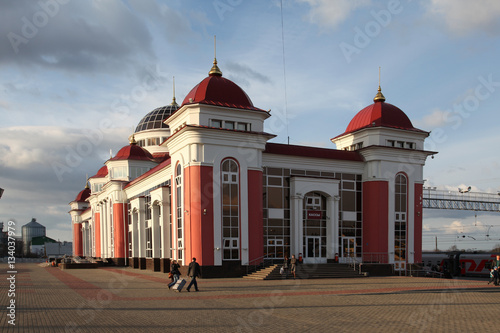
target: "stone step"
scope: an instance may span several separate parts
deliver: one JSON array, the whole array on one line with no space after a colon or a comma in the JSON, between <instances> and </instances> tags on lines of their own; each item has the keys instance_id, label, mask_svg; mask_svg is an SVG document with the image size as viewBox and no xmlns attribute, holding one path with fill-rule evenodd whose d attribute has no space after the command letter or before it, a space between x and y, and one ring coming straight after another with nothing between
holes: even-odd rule
<instances>
[{"instance_id":1,"label":"stone step","mask_svg":"<svg viewBox=\"0 0 500 333\"><path fill-rule=\"evenodd\" d=\"M271 266L257 269L257 271L247 275L243 276L244 278L257 279L263 279L267 276L274 270L275 270L278 265L273 265Z\"/></svg>"},{"instance_id":2,"label":"stone step","mask_svg":"<svg viewBox=\"0 0 500 333\"><path fill-rule=\"evenodd\" d=\"M363 277L365 276L360 274L351 267L346 264L304 264L302 265L298 265L296 271L296 277L300 279L309 279L332 278L352 278ZM293 277L290 271L286 277L280 274L278 270L274 271L265 278L266 280L289 278Z\"/></svg>"},{"instance_id":3,"label":"stone step","mask_svg":"<svg viewBox=\"0 0 500 333\"><path fill-rule=\"evenodd\" d=\"M309 279L332 278L350 278L365 277L365 274L360 274L347 264L299 264L296 269L296 277L299 279ZM286 277L279 272L282 265L274 265L257 271L244 277L253 279L274 280L289 278L294 278L290 271Z\"/></svg>"}]
</instances>

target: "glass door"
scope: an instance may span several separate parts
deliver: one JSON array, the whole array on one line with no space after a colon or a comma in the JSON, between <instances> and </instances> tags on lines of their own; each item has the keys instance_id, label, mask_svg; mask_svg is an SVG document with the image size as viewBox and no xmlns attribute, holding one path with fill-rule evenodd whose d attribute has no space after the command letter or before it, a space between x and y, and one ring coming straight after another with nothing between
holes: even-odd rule
<instances>
[{"instance_id":1,"label":"glass door","mask_svg":"<svg viewBox=\"0 0 500 333\"><path fill-rule=\"evenodd\" d=\"M356 255L355 251L356 247L355 237L343 237L342 240L342 251L341 258L344 263L348 263L352 260L355 260Z\"/></svg>"},{"instance_id":2,"label":"glass door","mask_svg":"<svg viewBox=\"0 0 500 333\"><path fill-rule=\"evenodd\" d=\"M321 260L321 237L317 236L306 236L306 243L305 262L310 263L319 263Z\"/></svg>"}]
</instances>

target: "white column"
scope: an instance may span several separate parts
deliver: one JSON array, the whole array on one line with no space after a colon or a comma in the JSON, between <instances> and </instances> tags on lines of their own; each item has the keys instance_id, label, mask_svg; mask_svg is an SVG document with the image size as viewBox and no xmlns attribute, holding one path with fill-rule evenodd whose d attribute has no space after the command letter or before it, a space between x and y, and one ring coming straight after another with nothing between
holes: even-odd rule
<instances>
[{"instance_id":1,"label":"white column","mask_svg":"<svg viewBox=\"0 0 500 333\"><path fill-rule=\"evenodd\" d=\"M335 239L334 232L335 228L334 223L334 216L335 212L334 203L334 198L330 196L326 198L326 242L327 240L326 249L327 253L326 254L328 259L334 258L335 254L335 250L334 243Z\"/></svg>"},{"instance_id":2,"label":"white column","mask_svg":"<svg viewBox=\"0 0 500 333\"><path fill-rule=\"evenodd\" d=\"M133 208L131 215L131 222L133 222L129 225L131 233L131 240L132 244L131 255L133 257L138 257L138 227L137 229L138 221L138 210L134 209Z\"/></svg>"},{"instance_id":3,"label":"white column","mask_svg":"<svg viewBox=\"0 0 500 333\"><path fill-rule=\"evenodd\" d=\"M335 258L335 254L338 253L339 243L339 232L338 234L339 226L339 206L340 196L331 196L327 198L327 246L327 258L331 259Z\"/></svg>"},{"instance_id":4,"label":"white column","mask_svg":"<svg viewBox=\"0 0 500 333\"><path fill-rule=\"evenodd\" d=\"M291 196L291 220L290 231L291 235L290 248L290 254L297 254L303 252L303 195L298 193Z\"/></svg>"},{"instance_id":5,"label":"white column","mask_svg":"<svg viewBox=\"0 0 500 333\"><path fill-rule=\"evenodd\" d=\"M139 202L138 219L137 223L138 239L138 257L142 258L146 257L146 245L145 224L145 216L144 203L145 199L143 198L139 198Z\"/></svg>"},{"instance_id":6,"label":"white column","mask_svg":"<svg viewBox=\"0 0 500 333\"><path fill-rule=\"evenodd\" d=\"M85 223L82 223L81 231L82 235L82 256L85 257L86 255L86 236L87 238L86 232Z\"/></svg>"}]
</instances>

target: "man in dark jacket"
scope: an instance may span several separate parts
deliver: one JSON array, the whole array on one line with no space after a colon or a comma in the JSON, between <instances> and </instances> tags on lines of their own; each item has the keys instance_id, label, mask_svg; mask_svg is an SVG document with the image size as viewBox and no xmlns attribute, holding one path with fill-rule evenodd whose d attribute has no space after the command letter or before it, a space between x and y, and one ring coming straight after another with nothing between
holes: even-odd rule
<instances>
[{"instance_id":1,"label":"man in dark jacket","mask_svg":"<svg viewBox=\"0 0 500 333\"><path fill-rule=\"evenodd\" d=\"M198 263L196 262L196 258L193 257L192 261L189 265L188 270L188 274L191 278L191 280L186 290L189 292L192 285L194 284L195 291L199 291L197 284L196 278L200 275L200 267Z\"/></svg>"}]
</instances>

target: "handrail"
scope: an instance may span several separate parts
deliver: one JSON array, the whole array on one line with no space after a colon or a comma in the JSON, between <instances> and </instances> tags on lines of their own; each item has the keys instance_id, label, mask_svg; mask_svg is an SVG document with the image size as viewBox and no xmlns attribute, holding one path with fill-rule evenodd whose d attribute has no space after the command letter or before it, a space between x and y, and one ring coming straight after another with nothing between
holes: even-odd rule
<instances>
[{"instance_id":1,"label":"handrail","mask_svg":"<svg viewBox=\"0 0 500 333\"><path fill-rule=\"evenodd\" d=\"M253 272L254 271L257 270L257 267L262 266L264 266L265 259L265 255L264 255L257 258L255 258L248 262L248 264L246 267L246 274L249 274L251 267ZM251 263L256 263L254 262L258 262L258 264L253 264Z\"/></svg>"}]
</instances>

